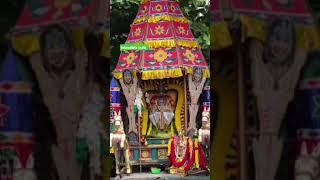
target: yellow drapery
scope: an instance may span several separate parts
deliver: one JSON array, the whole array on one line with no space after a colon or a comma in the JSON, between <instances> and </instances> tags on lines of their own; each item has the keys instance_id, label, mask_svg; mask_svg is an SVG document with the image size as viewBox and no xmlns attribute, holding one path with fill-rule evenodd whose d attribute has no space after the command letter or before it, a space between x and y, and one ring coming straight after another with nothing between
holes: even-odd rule
<instances>
[{"instance_id":1,"label":"yellow drapery","mask_svg":"<svg viewBox=\"0 0 320 180\"><path fill-rule=\"evenodd\" d=\"M218 22L212 24L210 30L211 28L211 37L210 35L211 41L211 49L213 50L217 50L222 49L228 47L232 45L232 41L231 36L229 31L228 26L226 22Z\"/></svg>"},{"instance_id":2,"label":"yellow drapery","mask_svg":"<svg viewBox=\"0 0 320 180\"><path fill-rule=\"evenodd\" d=\"M14 50L20 54L27 57L35 53L40 51L40 36L35 34L29 33L31 34L25 34L17 35L11 38L11 43ZM85 29L73 29L70 35L75 48L80 49L85 49L85 41L84 43L85 35Z\"/></svg>"}]
</instances>

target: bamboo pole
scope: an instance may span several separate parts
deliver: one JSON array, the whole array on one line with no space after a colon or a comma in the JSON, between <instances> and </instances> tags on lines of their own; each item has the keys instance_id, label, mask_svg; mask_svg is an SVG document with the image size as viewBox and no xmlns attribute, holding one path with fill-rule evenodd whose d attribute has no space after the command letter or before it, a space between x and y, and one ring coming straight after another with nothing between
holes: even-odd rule
<instances>
[{"instance_id":1,"label":"bamboo pole","mask_svg":"<svg viewBox=\"0 0 320 180\"><path fill-rule=\"evenodd\" d=\"M141 150L142 152L141 148L142 150L141 143L141 120L142 118L138 116L138 126L139 124L138 129L138 135L139 151L139 161L140 173L142 173L142 162L141 160L142 154ZM140 84L141 80L139 81L138 82L137 86L140 87Z\"/></svg>"},{"instance_id":2,"label":"bamboo pole","mask_svg":"<svg viewBox=\"0 0 320 180\"><path fill-rule=\"evenodd\" d=\"M237 51L236 55L237 61L237 74L238 80L237 78L238 94L238 122L239 130L240 150L240 180L247 180L247 160L246 141L246 126L245 111L244 107L245 103L244 96L244 88L245 88L243 84L244 82L244 76L243 69L244 69L243 65L241 49L241 43L237 43Z\"/></svg>"},{"instance_id":3,"label":"bamboo pole","mask_svg":"<svg viewBox=\"0 0 320 180\"><path fill-rule=\"evenodd\" d=\"M187 76L185 71L184 76L184 115L185 131L185 132L187 136L188 122L188 113L187 104L188 106L187 99L187 84L186 80L187 82Z\"/></svg>"}]
</instances>

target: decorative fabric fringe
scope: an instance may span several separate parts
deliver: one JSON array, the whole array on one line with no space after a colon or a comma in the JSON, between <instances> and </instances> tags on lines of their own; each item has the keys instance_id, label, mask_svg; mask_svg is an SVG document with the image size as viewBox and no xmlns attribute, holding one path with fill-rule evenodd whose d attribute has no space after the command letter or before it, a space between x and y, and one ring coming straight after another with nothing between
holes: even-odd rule
<instances>
[{"instance_id":1,"label":"decorative fabric fringe","mask_svg":"<svg viewBox=\"0 0 320 180\"><path fill-rule=\"evenodd\" d=\"M33 54L34 53L39 52L41 48L40 45L40 39L39 35L33 34L24 34L22 35L18 35L11 38L11 44L15 51L24 56L29 56ZM70 35L74 45L76 49L85 49L85 44L84 40L85 36L85 29L73 29L71 35Z\"/></svg>"},{"instance_id":2,"label":"decorative fabric fringe","mask_svg":"<svg viewBox=\"0 0 320 180\"><path fill-rule=\"evenodd\" d=\"M267 24L265 21L256 19L256 18L243 15L239 17L242 24L242 31L241 29L242 37L242 42L248 38L254 38L259 40L263 42L266 40L267 30ZM296 41L299 48L306 49L311 51L320 49L320 36L319 32L316 27L305 25L306 26L301 25L297 25L296 28ZM211 28L211 42L212 46L210 47L214 50L224 49L232 44L232 39L231 39L227 24L224 22L220 22L212 25Z\"/></svg>"},{"instance_id":3,"label":"decorative fabric fringe","mask_svg":"<svg viewBox=\"0 0 320 180\"><path fill-rule=\"evenodd\" d=\"M320 49L320 36L319 32L315 26L305 25L296 25L296 38L297 46L302 49L310 50L311 51ZM263 42L265 42L267 33L267 22L251 17L242 15L240 18L242 25L242 35L243 41L248 38L255 38Z\"/></svg>"},{"instance_id":4,"label":"decorative fabric fringe","mask_svg":"<svg viewBox=\"0 0 320 180\"><path fill-rule=\"evenodd\" d=\"M142 74L142 80L148 80L157 79L174 78L182 77L183 75L182 71L179 67L178 69L166 70L155 70L143 71Z\"/></svg>"},{"instance_id":5,"label":"decorative fabric fringe","mask_svg":"<svg viewBox=\"0 0 320 180\"><path fill-rule=\"evenodd\" d=\"M133 23L134 24L136 24L146 21L149 23L157 23L161 21L172 21L177 22L186 23L190 24L190 20L186 19L188 18L182 17L178 17L167 15L162 15L160 16L146 16L139 18L135 19Z\"/></svg>"},{"instance_id":6,"label":"decorative fabric fringe","mask_svg":"<svg viewBox=\"0 0 320 180\"><path fill-rule=\"evenodd\" d=\"M216 23L213 23L215 24L211 25L211 49L216 50L222 49L228 47L232 45L232 41L231 36L229 31L228 26L226 22L220 22Z\"/></svg>"},{"instance_id":7,"label":"decorative fabric fringe","mask_svg":"<svg viewBox=\"0 0 320 180\"><path fill-rule=\"evenodd\" d=\"M111 53L110 38L110 32L108 31L109 32L104 32L103 35L103 44L101 49L100 56L107 58L110 58L111 57Z\"/></svg>"},{"instance_id":8,"label":"decorative fabric fringe","mask_svg":"<svg viewBox=\"0 0 320 180\"><path fill-rule=\"evenodd\" d=\"M113 72L113 76L117 79L119 79L123 78L123 73L121 72ZM136 78L137 77L136 70L133 70L132 72L134 77Z\"/></svg>"},{"instance_id":9,"label":"decorative fabric fringe","mask_svg":"<svg viewBox=\"0 0 320 180\"><path fill-rule=\"evenodd\" d=\"M144 4L152 0L141 0L141 4ZM179 0L170 0L173 1L179 2Z\"/></svg>"},{"instance_id":10,"label":"decorative fabric fringe","mask_svg":"<svg viewBox=\"0 0 320 180\"><path fill-rule=\"evenodd\" d=\"M206 78L210 78L210 70L206 68L207 69L203 69L203 77ZM191 67L185 67L187 74L193 74L193 68Z\"/></svg>"},{"instance_id":11,"label":"decorative fabric fringe","mask_svg":"<svg viewBox=\"0 0 320 180\"><path fill-rule=\"evenodd\" d=\"M15 51L24 56L29 56L34 53L40 51L40 44L38 36L33 34L29 34L31 35L26 35L16 36L11 39L12 46L15 50Z\"/></svg>"},{"instance_id":12,"label":"decorative fabric fringe","mask_svg":"<svg viewBox=\"0 0 320 180\"><path fill-rule=\"evenodd\" d=\"M149 48L172 48L178 46L176 45L189 48L200 48L200 46L196 41L180 40L176 40L170 39L172 40L159 40L149 41L145 41L144 44L148 45Z\"/></svg>"}]
</instances>

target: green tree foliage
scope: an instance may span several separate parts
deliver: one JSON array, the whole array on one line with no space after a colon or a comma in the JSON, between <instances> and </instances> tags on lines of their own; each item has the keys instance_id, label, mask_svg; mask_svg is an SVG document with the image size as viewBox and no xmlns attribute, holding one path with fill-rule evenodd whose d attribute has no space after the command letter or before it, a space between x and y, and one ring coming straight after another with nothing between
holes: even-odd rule
<instances>
[{"instance_id":1,"label":"green tree foliage","mask_svg":"<svg viewBox=\"0 0 320 180\"><path fill-rule=\"evenodd\" d=\"M112 57L110 65L110 71L112 72L116 66L120 53L120 44L124 44L130 31L130 25L133 21L138 11L140 0L111 0L110 6L111 26L111 41L112 49L111 51ZM191 28L194 34L202 48L203 53L208 63L209 63L210 51L210 32L209 25L210 27L210 22L209 0L180 0L180 4L185 16L191 21Z\"/></svg>"},{"instance_id":2,"label":"green tree foliage","mask_svg":"<svg viewBox=\"0 0 320 180\"><path fill-rule=\"evenodd\" d=\"M25 0L1 0L0 11L0 55L2 59L5 55L7 51L8 40L6 37L10 29L14 28L18 19L19 18L24 6L25 2Z\"/></svg>"}]
</instances>

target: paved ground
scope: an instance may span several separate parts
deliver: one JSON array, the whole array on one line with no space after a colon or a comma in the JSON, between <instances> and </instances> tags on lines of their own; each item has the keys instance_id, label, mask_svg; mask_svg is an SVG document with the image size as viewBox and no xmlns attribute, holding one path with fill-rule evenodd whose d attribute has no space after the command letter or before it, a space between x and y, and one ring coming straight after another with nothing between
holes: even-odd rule
<instances>
[{"instance_id":1,"label":"paved ground","mask_svg":"<svg viewBox=\"0 0 320 180\"><path fill-rule=\"evenodd\" d=\"M121 179L119 176L114 178L111 178L111 180L128 180L133 179L138 180L183 180L210 180L210 177L208 176L189 176L183 177L175 175L173 175L165 173L158 174L144 173L134 173L129 176L125 175L123 175Z\"/></svg>"}]
</instances>

